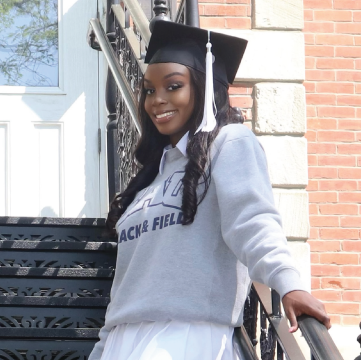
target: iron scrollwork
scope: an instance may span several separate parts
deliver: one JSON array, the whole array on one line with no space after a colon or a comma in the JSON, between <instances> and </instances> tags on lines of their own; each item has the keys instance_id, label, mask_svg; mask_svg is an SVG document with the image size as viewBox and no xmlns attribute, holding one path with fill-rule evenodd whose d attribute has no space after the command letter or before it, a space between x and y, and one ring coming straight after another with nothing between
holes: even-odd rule
<instances>
[{"instance_id":1,"label":"iron scrollwork","mask_svg":"<svg viewBox=\"0 0 361 360\"><path fill-rule=\"evenodd\" d=\"M120 157L120 191L124 190L132 178L135 176L138 171L138 167L134 159L134 151L139 138L139 134L135 126L132 121L131 117L121 93L118 89L117 92L116 113L117 123L118 145L117 151ZM126 78L137 101L139 101L140 92L140 85L143 75L136 56L133 52L131 47L123 30L115 17L115 32L116 36L115 45L115 50ZM134 29L139 39L141 35Z\"/></svg>"}]
</instances>

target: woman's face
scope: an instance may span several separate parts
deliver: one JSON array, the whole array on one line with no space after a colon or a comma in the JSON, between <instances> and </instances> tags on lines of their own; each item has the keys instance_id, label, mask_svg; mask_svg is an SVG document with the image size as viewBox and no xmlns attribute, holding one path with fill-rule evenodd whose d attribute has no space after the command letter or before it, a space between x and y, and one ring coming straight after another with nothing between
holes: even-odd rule
<instances>
[{"instance_id":1,"label":"woman's face","mask_svg":"<svg viewBox=\"0 0 361 360\"><path fill-rule=\"evenodd\" d=\"M144 76L144 81L145 101L144 106L145 110L156 127L161 134L169 136L171 144L175 146L176 144L189 129L190 125L189 120L194 108L194 99L189 70L185 66L175 63L160 63L149 65Z\"/></svg>"}]
</instances>

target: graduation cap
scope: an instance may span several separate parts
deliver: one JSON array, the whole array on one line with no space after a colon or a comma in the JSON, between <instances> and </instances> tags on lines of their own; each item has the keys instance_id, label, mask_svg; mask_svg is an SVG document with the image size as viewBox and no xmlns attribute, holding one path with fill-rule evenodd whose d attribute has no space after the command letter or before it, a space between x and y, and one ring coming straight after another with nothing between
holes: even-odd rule
<instances>
[{"instance_id":1,"label":"graduation cap","mask_svg":"<svg viewBox=\"0 0 361 360\"><path fill-rule=\"evenodd\" d=\"M218 81L228 88L228 84L232 84L245 51L247 44L247 40L207 30L171 22L165 21L157 21L154 26L152 34L145 59L145 63L151 64L158 63L167 63L171 62L181 64L192 68L206 74L206 83L205 104L203 120L196 132L200 131L212 131L216 124L214 109L214 104L213 79Z\"/></svg>"}]
</instances>

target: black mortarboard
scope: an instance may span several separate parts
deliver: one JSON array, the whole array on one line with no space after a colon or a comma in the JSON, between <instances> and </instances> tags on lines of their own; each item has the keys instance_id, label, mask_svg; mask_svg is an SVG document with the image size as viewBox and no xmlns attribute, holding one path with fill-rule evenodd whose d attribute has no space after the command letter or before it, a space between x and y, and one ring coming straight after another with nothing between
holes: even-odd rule
<instances>
[{"instance_id":1,"label":"black mortarboard","mask_svg":"<svg viewBox=\"0 0 361 360\"><path fill-rule=\"evenodd\" d=\"M208 41L208 31L203 29L166 21L159 20L155 23L145 59L145 63L160 63L172 62L184 65L206 73L206 65L205 61L206 55L206 45ZM210 41L212 45L212 52L215 58L213 65L213 74L215 79L219 81L227 87L233 82L247 45L247 40L215 32L210 32Z\"/></svg>"}]
</instances>

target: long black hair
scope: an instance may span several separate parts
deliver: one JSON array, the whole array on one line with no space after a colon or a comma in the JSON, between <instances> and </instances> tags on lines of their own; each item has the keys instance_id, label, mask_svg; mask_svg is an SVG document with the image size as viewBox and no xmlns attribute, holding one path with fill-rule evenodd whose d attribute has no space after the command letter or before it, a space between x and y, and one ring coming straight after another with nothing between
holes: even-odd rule
<instances>
[{"instance_id":1,"label":"long black hair","mask_svg":"<svg viewBox=\"0 0 361 360\"><path fill-rule=\"evenodd\" d=\"M185 167L185 174L182 180L183 188L182 201L183 225L191 224L194 220L198 206L206 195L210 182L211 172L206 170L206 166L211 145L221 128L225 125L230 123L239 122L239 114L230 106L228 90L225 86L217 81L214 82L214 94L217 111L216 119L217 124L213 131L194 134L201 122L203 117L205 86L205 74L201 72L188 67L190 74L191 83L194 93L195 105L189 121L192 121L189 128L189 139L186 151L187 151L188 161ZM139 102L139 117L142 130L142 134L137 145L134 155L141 168L136 176L131 180L125 191L117 195L111 203L106 225L111 236L115 236L115 224L130 204L134 200L136 193L150 185L154 180L158 173L160 160L165 146L169 144L169 136L160 134L144 109L145 98L144 85L142 81L141 86L141 94ZM204 184L204 192L197 197L197 186L201 179Z\"/></svg>"}]
</instances>

